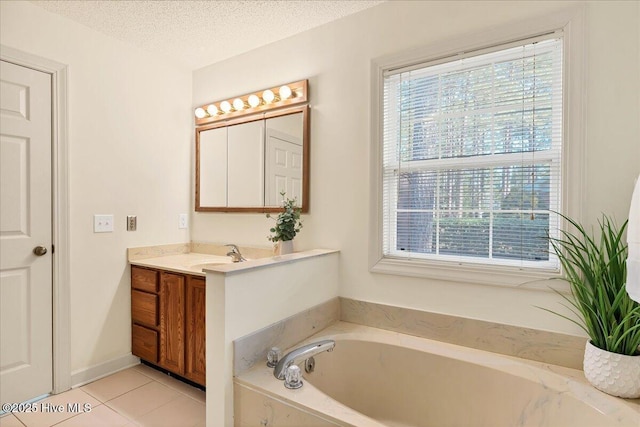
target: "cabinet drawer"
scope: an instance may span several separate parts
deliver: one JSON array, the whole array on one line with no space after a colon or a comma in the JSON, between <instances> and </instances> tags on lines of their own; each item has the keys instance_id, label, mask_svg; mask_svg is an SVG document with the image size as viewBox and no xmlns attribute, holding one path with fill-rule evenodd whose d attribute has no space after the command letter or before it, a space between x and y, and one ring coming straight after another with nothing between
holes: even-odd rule
<instances>
[{"instance_id":1,"label":"cabinet drawer","mask_svg":"<svg viewBox=\"0 0 640 427\"><path fill-rule=\"evenodd\" d=\"M137 325L132 325L132 353L140 358L153 363L157 363L158 359L158 334L156 331Z\"/></svg>"},{"instance_id":2,"label":"cabinet drawer","mask_svg":"<svg viewBox=\"0 0 640 427\"><path fill-rule=\"evenodd\" d=\"M133 288L149 292L158 293L158 272L156 271L141 268L132 266L131 271L132 278L131 279L131 283Z\"/></svg>"},{"instance_id":3,"label":"cabinet drawer","mask_svg":"<svg viewBox=\"0 0 640 427\"><path fill-rule=\"evenodd\" d=\"M131 306L132 308L132 320L136 323L140 323L155 327L159 326L158 317L158 295L148 293L135 290L132 290Z\"/></svg>"}]
</instances>

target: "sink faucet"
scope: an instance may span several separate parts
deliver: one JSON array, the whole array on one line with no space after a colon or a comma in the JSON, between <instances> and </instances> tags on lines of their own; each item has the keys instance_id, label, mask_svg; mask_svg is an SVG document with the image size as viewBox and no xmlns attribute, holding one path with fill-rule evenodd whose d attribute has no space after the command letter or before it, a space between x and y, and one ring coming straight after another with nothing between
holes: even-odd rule
<instances>
[{"instance_id":1,"label":"sink faucet","mask_svg":"<svg viewBox=\"0 0 640 427\"><path fill-rule=\"evenodd\" d=\"M234 263L246 261L247 260L243 257L238 248L235 244L228 244L224 246L232 247L231 248L231 250L225 255L230 256L231 256Z\"/></svg>"},{"instance_id":2,"label":"sink faucet","mask_svg":"<svg viewBox=\"0 0 640 427\"><path fill-rule=\"evenodd\" d=\"M289 366L296 364L303 360L305 360L324 351L328 351L329 352L333 350L335 346L335 340L323 340L306 345L305 345L294 350L285 355L277 364L273 372L275 377L281 380L285 379L285 372Z\"/></svg>"}]
</instances>

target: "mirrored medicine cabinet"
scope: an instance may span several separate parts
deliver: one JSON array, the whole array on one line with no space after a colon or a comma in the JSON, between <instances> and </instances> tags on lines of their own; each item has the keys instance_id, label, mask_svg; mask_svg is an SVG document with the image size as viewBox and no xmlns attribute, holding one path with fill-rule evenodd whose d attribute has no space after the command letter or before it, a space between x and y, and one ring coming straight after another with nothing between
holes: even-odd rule
<instances>
[{"instance_id":1,"label":"mirrored medicine cabinet","mask_svg":"<svg viewBox=\"0 0 640 427\"><path fill-rule=\"evenodd\" d=\"M247 95L232 100L209 104L196 109L196 142L195 211L204 212L276 212L281 210L282 192L289 198L295 198L303 212L308 212L309 200L309 107L307 103L307 81L303 80Z\"/></svg>"}]
</instances>

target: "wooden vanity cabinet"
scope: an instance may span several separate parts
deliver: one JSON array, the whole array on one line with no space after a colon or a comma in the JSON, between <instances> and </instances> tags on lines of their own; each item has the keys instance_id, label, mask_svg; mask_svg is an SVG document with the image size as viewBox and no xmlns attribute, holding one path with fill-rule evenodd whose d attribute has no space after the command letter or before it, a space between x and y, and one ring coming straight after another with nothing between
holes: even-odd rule
<instances>
[{"instance_id":1,"label":"wooden vanity cabinet","mask_svg":"<svg viewBox=\"0 0 640 427\"><path fill-rule=\"evenodd\" d=\"M140 358L204 386L206 361L205 354L205 279L200 277L140 267L131 266L132 300L132 353Z\"/></svg>"}]
</instances>

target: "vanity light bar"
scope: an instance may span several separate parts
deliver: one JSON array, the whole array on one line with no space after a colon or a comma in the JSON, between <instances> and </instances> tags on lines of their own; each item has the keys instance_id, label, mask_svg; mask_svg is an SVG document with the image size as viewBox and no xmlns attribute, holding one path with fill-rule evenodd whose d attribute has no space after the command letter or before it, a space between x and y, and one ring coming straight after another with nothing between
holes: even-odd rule
<instances>
[{"instance_id":1,"label":"vanity light bar","mask_svg":"<svg viewBox=\"0 0 640 427\"><path fill-rule=\"evenodd\" d=\"M231 119L240 116L253 114L269 110L301 104L308 102L308 79L298 81L235 97L224 100L218 101L201 106L195 109L196 126L208 124L218 121Z\"/></svg>"}]
</instances>

